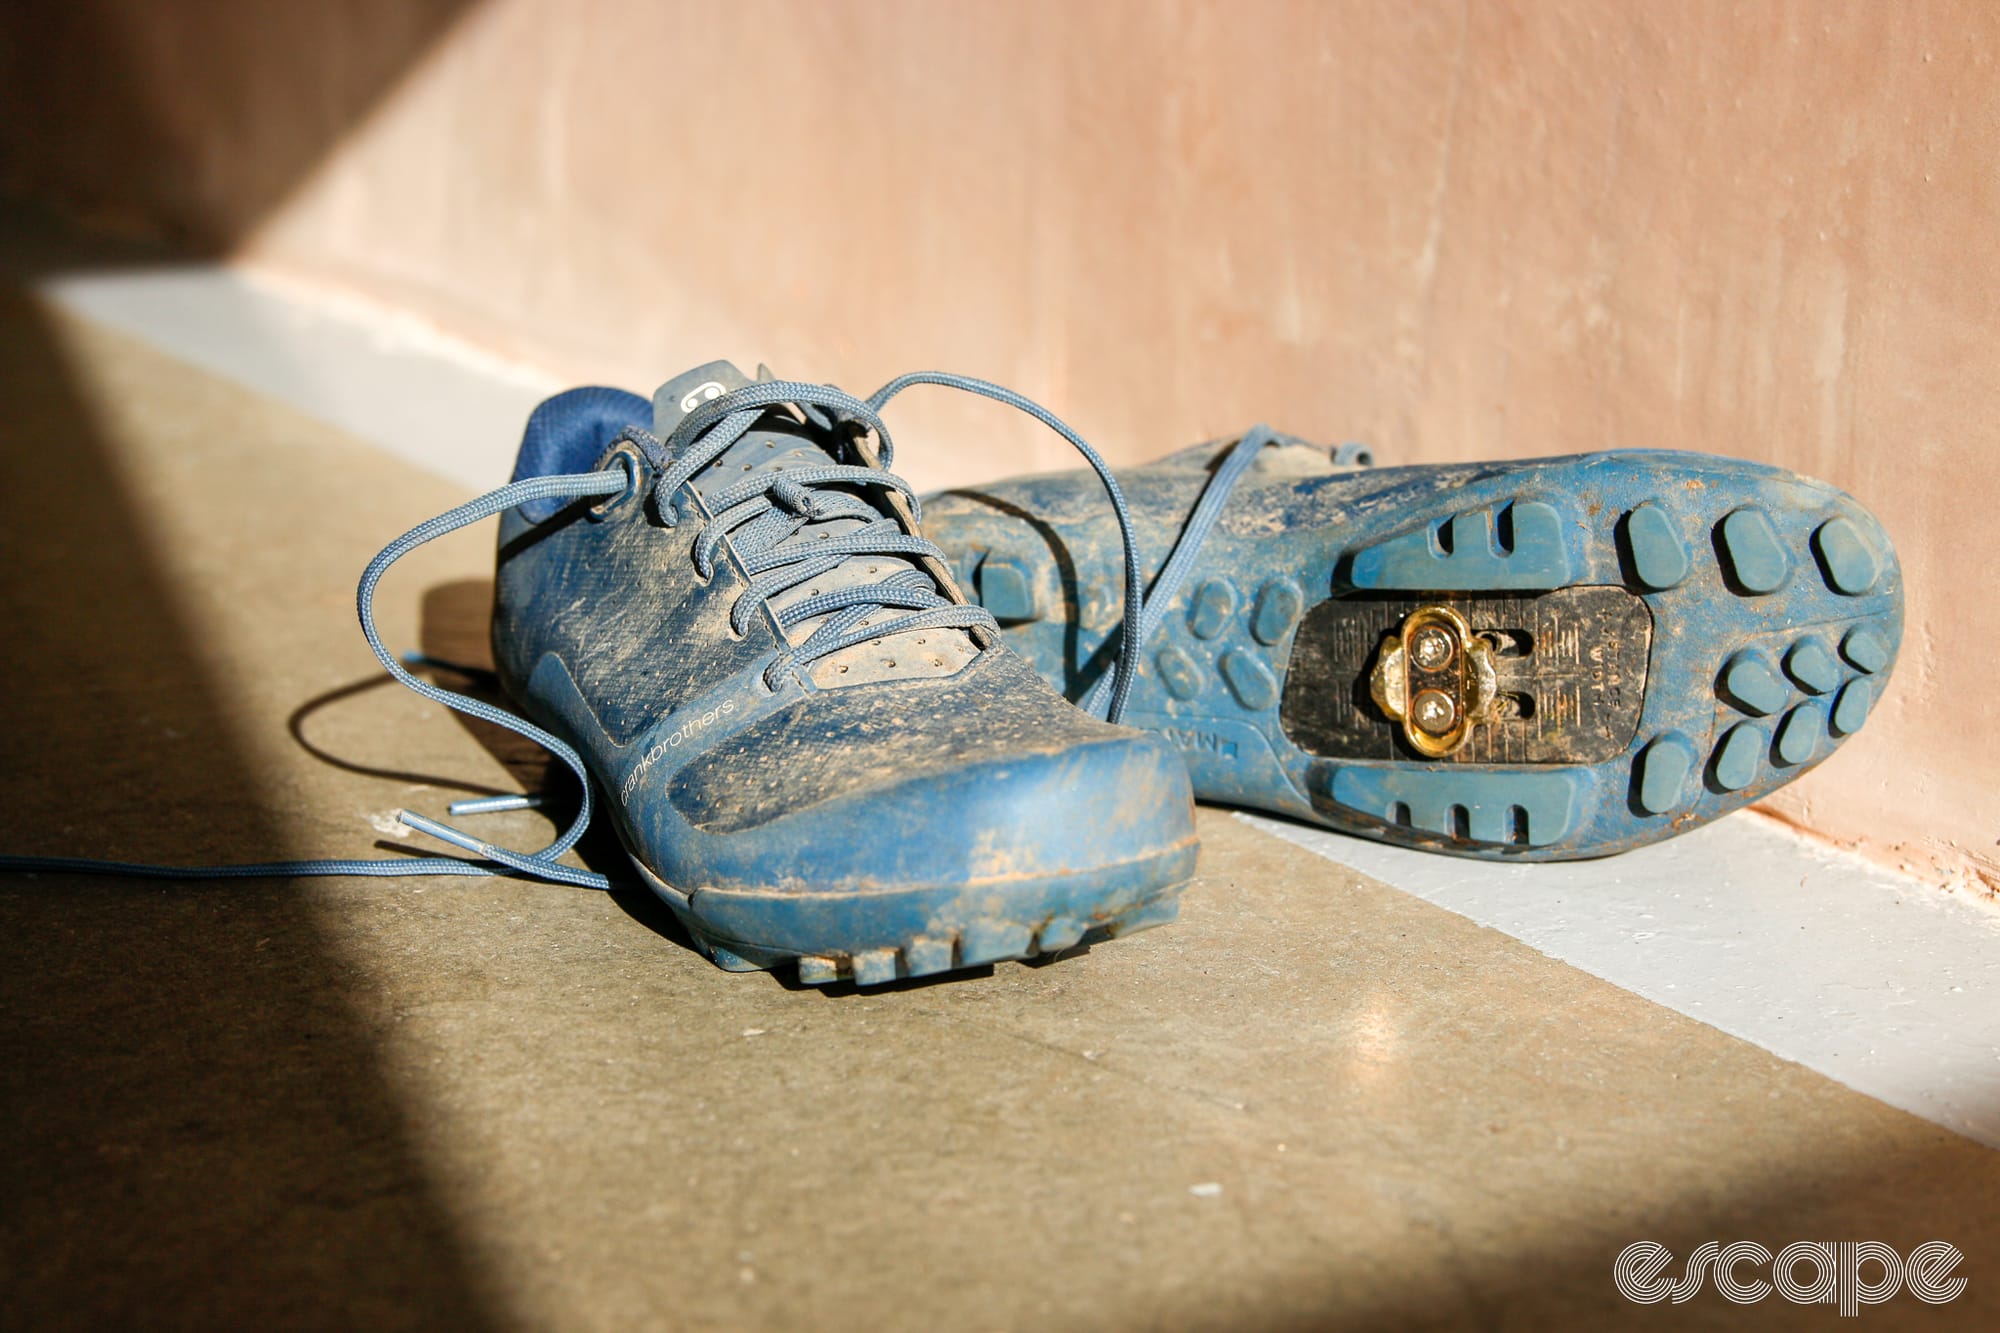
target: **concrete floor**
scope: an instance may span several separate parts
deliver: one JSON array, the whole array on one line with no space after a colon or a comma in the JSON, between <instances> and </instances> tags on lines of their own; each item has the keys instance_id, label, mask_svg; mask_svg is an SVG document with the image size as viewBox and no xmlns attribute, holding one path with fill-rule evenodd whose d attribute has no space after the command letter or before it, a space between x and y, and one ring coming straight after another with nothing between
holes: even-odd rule
<instances>
[{"instance_id":1,"label":"concrete floor","mask_svg":"<svg viewBox=\"0 0 2000 1333\"><path fill-rule=\"evenodd\" d=\"M988 1328L1601 1327L1637 1318L1610 1281L1613 1256L1629 1242L1834 1239L1954 1242L1972 1285L1948 1307L1901 1298L1864 1312L1869 1327L1992 1327L2000 1316L2000 1156L1219 811L1204 811L1202 872L1177 925L1051 962L863 994L718 972L695 955L649 898L501 881L132 882L0 876L0 1322L6 1326L787 1327L811 1322ZM352 580L377 547L465 492L267 400L9 290L0 302L0 848L183 861L369 853L397 805L437 813L454 794L538 784L543 762L380 680L352 621ZM389 640L462 661L482 653L490 536L482 532L412 558L383 592ZM1745 1311L1709 1291L1655 1316L1682 1325L1822 1326L1835 1312L1771 1299ZM527 813L491 819L499 840L538 846L547 824Z\"/></svg>"}]
</instances>

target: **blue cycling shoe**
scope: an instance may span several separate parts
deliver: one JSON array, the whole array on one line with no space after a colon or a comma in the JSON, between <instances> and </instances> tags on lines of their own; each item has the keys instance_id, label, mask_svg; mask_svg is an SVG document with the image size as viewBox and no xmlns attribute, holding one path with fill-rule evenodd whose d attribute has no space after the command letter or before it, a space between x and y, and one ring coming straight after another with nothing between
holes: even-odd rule
<instances>
[{"instance_id":1,"label":"blue cycling shoe","mask_svg":"<svg viewBox=\"0 0 2000 1333\"><path fill-rule=\"evenodd\" d=\"M503 514L492 637L502 684L532 718L581 752L638 872L721 966L744 970L796 960L803 980L871 983L1070 948L1092 930L1117 934L1170 919L1196 853L1188 775L1172 751L1153 737L1098 721L1070 705L1000 642L990 613L957 597L936 550L918 534L909 488L886 470L887 439L871 405L819 385L756 383L718 362L667 382L651 401L606 390L578 390L544 403L531 421L515 478L606 471L630 484L597 500L525 505ZM864 427L884 442L883 458L866 452Z\"/></svg>"},{"instance_id":2,"label":"blue cycling shoe","mask_svg":"<svg viewBox=\"0 0 2000 1333\"><path fill-rule=\"evenodd\" d=\"M574 389L533 412L511 483L416 527L380 552L363 573L356 598L363 632L386 672L422 696L532 739L563 761L582 784L577 817L550 845L532 853L503 848L410 810L401 822L471 854L182 866L0 854L0 872L68 872L182 879L506 874L606 889L611 877L566 861L603 799L639 878L667 903L713 962L736 971L795 964L804 982L873 984L1061 950L1170 921L1197 854L1188 772L1168 745L1076 710L1000 642L995 617L960 593L938 549L922 537L915 495L889 470L893 447L879 409L905 387L933 383L980 394L1029 412L1067 438L1098 472L1121 534L1129 641L1142 643L1136 541L1115 479L1086 442L1044 410L1003 388L957 375L904 375L864 402L829 386L749 380L724 362L670 380L652 400L610 389ZM492 640L501 683L533 721L418 678L382 642L373 613L377 587L391 565L426 541L497 515L501 521ZM1115 668L1105 715L1115 722L1137 675L1131 659ZM459 801L456 816L523 807L532 796Z\"/></svg>"},{"instance_id":3,"label":"blue cycling shoe","mask_svg":"<svg viewBox=\"0 0 2000 1333\"><path fill-rule=\"evenodd\" d=\"M1259 428L1238 440L1200 446L1121 474L1150 582L1137 643L1148 645L1125 721L1157 731L1182 750L1199 798L1262 808L1406 846L1478 857L1549 861L1613 853L1685 831L1760 798L1816 765L1863 725L1901 646L1903 584L1883 527L1844 492L1775 468L1689 452L1619 451L1525 462L1373 468L1358 448L1323 449ZM1100 701L1117 605L1115 539L1077 474L1050 474L927 498L927 528L1017 650L1087 708Z\"/></svg>"}]
</instances>

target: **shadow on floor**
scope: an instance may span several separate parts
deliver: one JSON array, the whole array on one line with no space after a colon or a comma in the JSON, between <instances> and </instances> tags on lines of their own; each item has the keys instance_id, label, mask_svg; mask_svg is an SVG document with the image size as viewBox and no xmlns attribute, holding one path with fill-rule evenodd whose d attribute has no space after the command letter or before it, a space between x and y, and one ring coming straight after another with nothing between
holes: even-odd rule
<instances>
[{"instance_id":1,"label":"shadow on floor","mask_svg":"<svg viewBox=\"0 0 2000 1333\"><path fill-rule=\"evenodd\" d=\"M365 1014L311 907L312 886L301 882L154 883L8 875L0 880L0 1283L9 1325L30 1326L492 1326L497 1312L426 1172L377 1051L384 1017ZM203 862L296 855L263 812L266 805L145 537L147 530L37 308L10 287L0 292L0 620L0 845L14 851Z\"/></svg>"}]
</instances>

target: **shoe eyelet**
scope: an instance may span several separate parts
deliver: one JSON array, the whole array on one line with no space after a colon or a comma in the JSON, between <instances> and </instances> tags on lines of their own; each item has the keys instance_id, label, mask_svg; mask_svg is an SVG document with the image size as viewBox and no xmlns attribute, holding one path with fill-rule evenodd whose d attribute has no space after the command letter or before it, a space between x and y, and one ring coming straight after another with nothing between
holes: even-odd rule
<instances>
[{"instance_id":1,"label":"shoe eyelet","mask_svg":"<svg viewBox=\"0 0 2000 1333\"><path fill-rule=\"evenodd\" d=\"M588 509L586 514L593 520L603 520L615 514L640 492L640 479L645 462L637 447L629 442L621 442L607 457L597 470L604 471L616 466L625 473L625 485L621 491L605 497Z\"/></svg>"}]
</instances>

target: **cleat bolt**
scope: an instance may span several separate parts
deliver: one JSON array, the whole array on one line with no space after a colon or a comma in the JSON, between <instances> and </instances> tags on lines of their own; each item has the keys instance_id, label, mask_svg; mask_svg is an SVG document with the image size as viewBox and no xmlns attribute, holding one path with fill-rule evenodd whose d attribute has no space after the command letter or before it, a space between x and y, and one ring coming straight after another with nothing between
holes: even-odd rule
<instances>
[{"instance_id":1,"label":"cleat bolt","mask_svg":"<svg viewBox=\"0 0 2000 1333\"><path fill-rule=\"evenodd\" d=\"M1433 735L1442 735L1450 731L1456 719L1456 709L1449 696L1438 690L1424 690L1417 695L1412 704L1412 717L1420 728Z\"/></svg>"},{"instance_id":2,"label":"cleat bolt","mask_svg":"<svg viewBox=\"0 0 2000 1333\"><path fill-rule=\"evenodd\" d=\"M1451 636L1442 629L1435 627L1426 627L1413 637L1411 648L1413 658L1418 666L1426 670L1439 670L1449 663L1453 655L1454 647Z\"/></svg>"}]
</instances>

